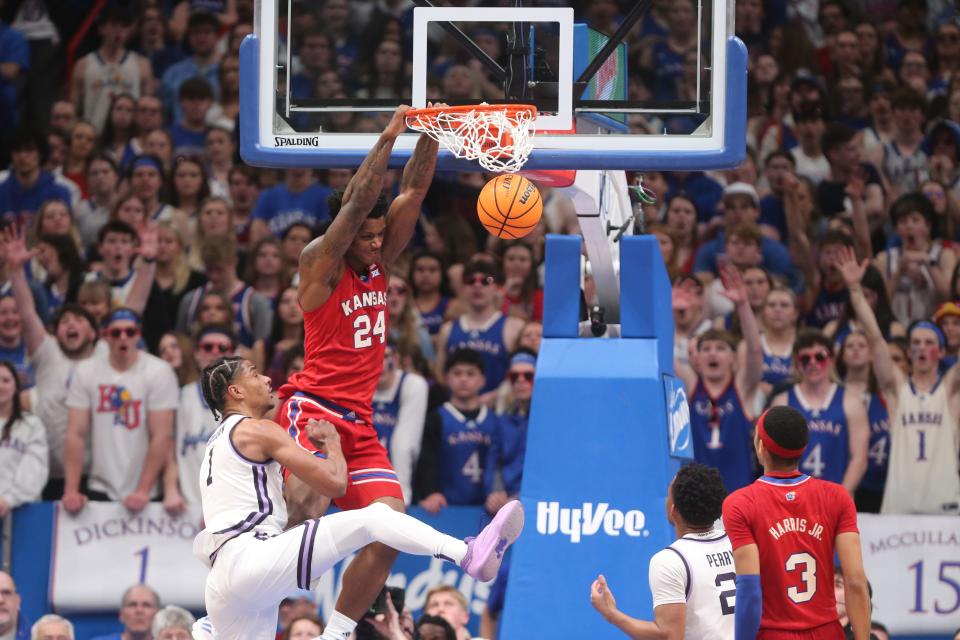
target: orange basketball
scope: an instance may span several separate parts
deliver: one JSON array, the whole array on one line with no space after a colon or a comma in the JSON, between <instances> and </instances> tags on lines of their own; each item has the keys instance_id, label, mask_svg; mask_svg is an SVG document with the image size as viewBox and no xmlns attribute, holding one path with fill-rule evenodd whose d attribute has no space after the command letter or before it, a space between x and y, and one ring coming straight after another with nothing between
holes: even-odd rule
<instances>
[{"instance_id":1,"label":"orange basketball","mask_svg":"<svg viewBox=\"0 0 960 640\"><path fill-rule=\"evenodd\" d=\"M488 182L483 188L478 199L477 208L479 220L489 233L502 239L515 239L525 236L535 228L541 219L543 205L540 193L536 186L525 177L515 174L503 174Z\"/></svg>"}]
</instances>

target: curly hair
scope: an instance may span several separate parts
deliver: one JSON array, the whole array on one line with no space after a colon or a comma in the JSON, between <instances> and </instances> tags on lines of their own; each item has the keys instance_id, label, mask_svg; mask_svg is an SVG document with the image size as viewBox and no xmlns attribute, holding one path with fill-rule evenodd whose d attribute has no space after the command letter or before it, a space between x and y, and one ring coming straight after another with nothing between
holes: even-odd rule
<instances>
[{"instance_id":1,"label":"curly hair","mask_svg":"<svg viewBox=\"0 0 960 640\"><path fill-rule=\"evenodd\" d=\"M344 190L336 190L328 197L327 201L329 213L331 220L336 218L343 205ZM375 219L385 217L389 209L390 203L385 196L381 194L367 216L368 219Z\"/></svg>"},{"instance_id":2,"label":"curly hair","mask_svg":"<svg viewBox=\"0 0 960 640\"><path fill-rule=\"evenodd\" d=\"M204 399L216 419L222 419L225 409L227 387L232 383L242 364L243 358L239 356L224 356L205 367L201 375L201 390Z\"/></svg>"},{"instance_id":3,"label":"curly hair","mask_svg":"<svg viewBox=\"0 0 960 640\"><path fill-rule=\"evenodd\" d=\"M673 481L670 495L680 515L687 524L696 527L706 527L711 525L721 516L722 506L726 493L720 473L716 468L697 463L690 463L680 468Z\"/></svg>"}]
</instances>

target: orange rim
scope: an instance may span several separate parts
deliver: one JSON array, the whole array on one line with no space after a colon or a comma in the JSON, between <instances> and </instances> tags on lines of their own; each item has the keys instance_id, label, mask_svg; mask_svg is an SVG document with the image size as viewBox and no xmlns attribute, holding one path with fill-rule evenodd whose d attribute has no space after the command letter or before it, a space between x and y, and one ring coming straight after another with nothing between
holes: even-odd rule
<instances>
[{"instance_id":1,"label":"orange rim","mask_svg":"<svg viewBox=\"0 0 960 640\"><path fill-rule=\"evenodd\" d=\"M505 112L508 117L514 117L521 113L527 113L531 118L535 118L537 114L537 109L534 105L512 104L478 104L476 105L465 105L411 109L404 114L407 119L416 118L434 120L437 115L444 113L456 113L476 111L483 112Z\"/></svg>"}]
</instances>

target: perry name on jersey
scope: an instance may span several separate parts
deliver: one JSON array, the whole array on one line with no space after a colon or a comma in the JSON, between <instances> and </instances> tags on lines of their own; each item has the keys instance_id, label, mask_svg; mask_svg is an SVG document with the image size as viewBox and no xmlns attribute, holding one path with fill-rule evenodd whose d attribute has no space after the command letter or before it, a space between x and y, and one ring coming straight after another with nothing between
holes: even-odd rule
<instances>
[{"instance_id":1,"label":"perry name on jersey","mask_svg":"<svg viewBox=\"0 0 960 640\"><path fill-rule=\"evenodd\" d=\"M712 568L723 568L732 566L734 560L732 551L723 551L721 552L705 554L704 558L707 562L708 566Z\"/></svg>"}]
</instances>

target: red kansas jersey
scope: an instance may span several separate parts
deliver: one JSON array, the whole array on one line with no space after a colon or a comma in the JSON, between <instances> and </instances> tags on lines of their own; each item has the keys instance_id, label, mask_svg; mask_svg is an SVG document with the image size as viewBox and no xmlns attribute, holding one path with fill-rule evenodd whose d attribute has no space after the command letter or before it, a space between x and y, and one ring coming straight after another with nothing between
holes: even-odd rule
<instances>
[{"instance_id":1,"label":"red kansas jersey","mask_svg":"<svg viewBox=\"0 0 960 640\"><path fill-rule=\"evenodd\" d=\"M839 624L834 593L834 556L836 535L846 532L858 532L856 512L852 499L841 485L794 472L787 474L770 473L727 497L723 506L723 521L734 550L749 544L756 544L759 550L762 602L761 638L764 630L801 631L835 623L839 638L843 637Z\"/></svg>"},{"instance_id":2,"label":"red kansas jersey","mask_svg":"<svg viewBox=\"0 0 960 640\"><path fill-rule=\"evenodd\" d=\"M371 266L367 276L360 276L344 263L343 275L327 301L316 309L304 314L305 344L304 370L290 377L289 384L296 389L322 398L353 411L368 425L372 425L372 400L382 368L387 334L386 277L380 264Z\"/></svg>"}]
</instances>

